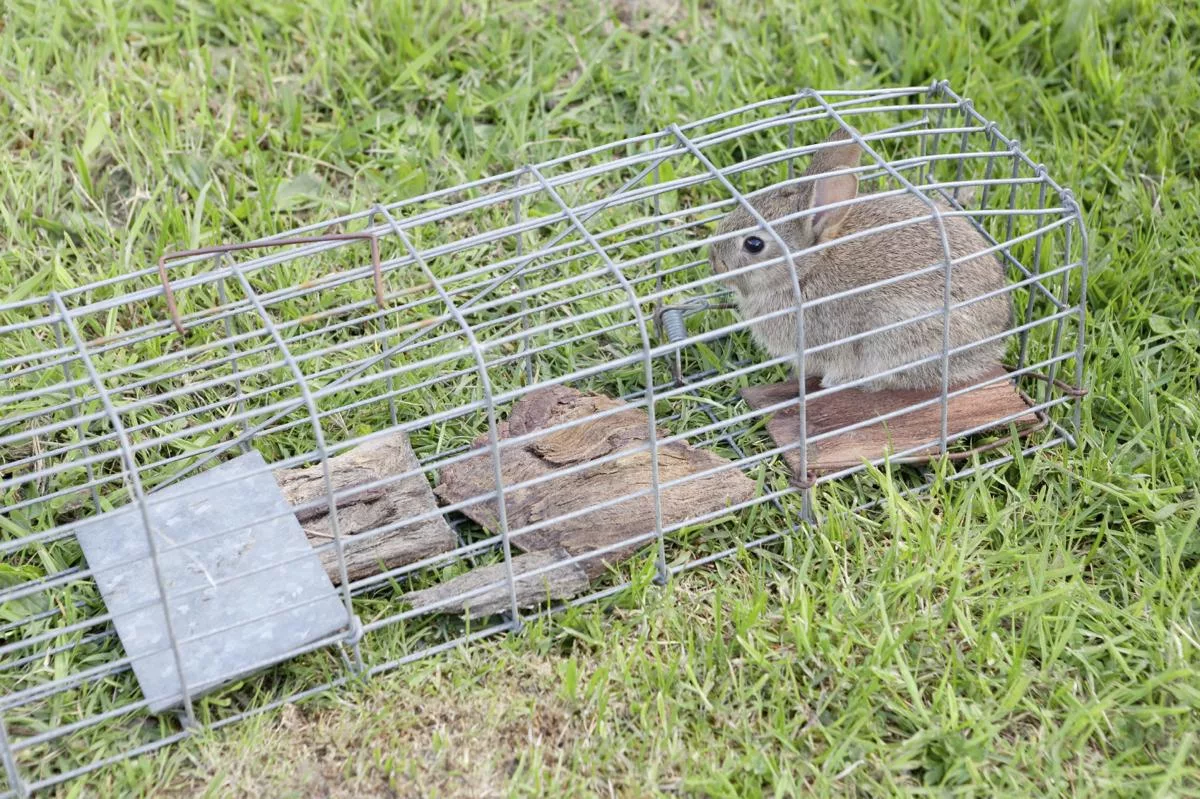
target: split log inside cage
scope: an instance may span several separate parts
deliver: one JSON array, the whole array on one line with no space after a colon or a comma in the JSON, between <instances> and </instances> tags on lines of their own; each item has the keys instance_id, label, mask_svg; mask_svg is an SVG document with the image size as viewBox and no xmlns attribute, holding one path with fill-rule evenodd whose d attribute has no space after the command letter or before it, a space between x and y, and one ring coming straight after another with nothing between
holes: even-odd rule
<instances>
[{"instance_id":1,"label":"split log inside cage","mask_svg":"<svg viewBox=\"0 0 1200 799\"><path fill-rule=\"evenodd\" d=\"M504 612L510 608L511 598L508 582L508 571L504 562L478 567L429 588L409 593L405 597L415 608L450 614L464 613L469 617L480 618ZM519 609L527 609L549 601L568 600L584 592L590 584L588 575L578 563L566 563L570 558L570 554L559 546L512 557L513 584ZM529 577L519 579L531 572L538 572Z\"/></svg>"},{"instance_id":2,"label":"split log inside cage","mask_svg":"<svg viewBox=\"0 0 1200 799\"><path fill-rule=\"evenodd\" d=\"M893 390L871 391L853 387L806 400L807 438L832 434L808 445L808 475L801 476L798 447L782 453L795 482L851 468L897 453L908 453L891 459L893 463L927 463L938 456L941 425L941 406L939 390ZM994 380L1007 373L1000 366L972 382L970 390L956 395L952 385L948 402L948 433L952 441L967 431L982 433L1006 427L995 420L1008 419L1022 437L1042 427L1045 422L1011 380ZM743 388L740 395L752 409L758 410L799 398L799 387L796 379L784 382ZM770 415L765 427L778 447L798 443L800 436L798 402ZM818 377L806 380L806 395L822 391ZM854 427L877 417L895 413L890 419Z\"/></svg>"},{"instance_id":3,"label":"split log inside cage","mask_svg":"<svg viewBox=\"0 0 1200 799\"><path fill-rule=\"evenodd\" d=\"M349 580L356 580L452 550L456 545L455 535L441 514L436 514L438 504L427 479L419 472L398 480L394 477L418 469L420 465L404 432L396 432L328 459L328 471L333 490L346 494L337 500L338 527ZM325 466L318 464L304 468L275 470L274 477L288 503L297 510L297 518L314 549L330 543L319 551L322 566L336 586L341 580L328 504ZM365 487L353 492L355 486Z\"/></svg>"},{"instance_id":4,"label":"split log inside cage","mask_svg":"<svg viewBox=\"0 0 1200 799\"><path fill-rule=\"evenodd\" d=\"M652 542L656 526L649 453L645 448L650 436L647 412L610 397L558 386L532 392L514 405L509 419L498 426L501 439L521 436L573 421L577 424L541 435L522 445L500 449L506 514L513 549L528 553L560 552L579 561L562 569L579 570L590 582ZM753 498L756 483L722 456L676 441L658 444L659 484L727 466L723 469L660 490L663 525L686 521ZM482 454L444 467L436 493L443 501L455 503L481 498L462 512L489 531L500 532L495 492L493 463L486 434L473 442ZM546 597L547 588L563 578L551 570L530 579L521 594L532 606ZM637 446L644 449L565 474L560 472ZM550 475L542 482L516 489L507 487ZM625 407L610 415L593 418L596 414ZM433 595L409 596L417 603ZM507 585L493 590L508 597ZM519 528L550 522L525 532Z\"/></svg>"}]
</instances>

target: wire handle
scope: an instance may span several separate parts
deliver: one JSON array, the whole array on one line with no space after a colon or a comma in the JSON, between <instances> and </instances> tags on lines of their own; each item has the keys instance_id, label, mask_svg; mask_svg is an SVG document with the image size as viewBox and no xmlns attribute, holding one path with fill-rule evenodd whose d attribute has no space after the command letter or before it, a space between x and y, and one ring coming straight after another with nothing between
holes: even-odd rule
<instances>
[{"instance_id":1,"label":"wire handle","mask_svg":"<svg viewBox=\"0 0 1200 799\"><path fill-rule=\"evenodd\" d=\"M317 236L296 237L272 240L218 245L163 254L157 262L157 270L164 292L164 298L174 327L181 335L186 332L174 295L166 267L167 262L193 256L217 254L250 249L343 241L370 240L375 300L381 311L386 307L384 295L378 234L372 233L336 233Z\"/></svg>"}]
</instances>

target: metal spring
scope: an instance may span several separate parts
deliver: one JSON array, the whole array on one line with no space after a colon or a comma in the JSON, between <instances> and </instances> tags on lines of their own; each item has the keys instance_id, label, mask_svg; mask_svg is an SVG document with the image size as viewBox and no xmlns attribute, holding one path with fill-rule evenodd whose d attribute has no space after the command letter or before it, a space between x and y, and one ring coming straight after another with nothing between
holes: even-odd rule
<instances>
[{"instance_id":1,"label":"metal spring","mask_svg":"<svg viewBox=\"0 0 1200 799\"><path fill-rule=\"evenodd\" d=\"M686 327L683 310L675 308L668 308L661 313L660 326L665 335L668 342L675 343L685 340L687 336Z\"/></svg>"}]
</instances>

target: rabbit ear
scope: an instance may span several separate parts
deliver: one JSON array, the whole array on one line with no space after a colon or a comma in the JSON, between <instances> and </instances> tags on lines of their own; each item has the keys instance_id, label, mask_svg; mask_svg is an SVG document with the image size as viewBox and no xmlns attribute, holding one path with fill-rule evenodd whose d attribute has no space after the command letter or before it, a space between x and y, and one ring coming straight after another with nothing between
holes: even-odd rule
<instances>
[{"instance_id":1,"label":"rabbit ear","mask_svg":"<svg viewBox=\"0 0 1200 799\"><path fill-rule=\"evenodd\" d=\"M846 174L817 179L813 184L810 208L820 208L827 205L852 199L857 195L858 180L856 174ZM852 143L819 151L814 157L805 174L811 175L858 166L861 151L857 144ZM812 218L812 231L818 241L831 238L851 207L847 206L817 211ZM849 140L849 133L839 128L826 142Z\"/></svg>"}]
</instances>

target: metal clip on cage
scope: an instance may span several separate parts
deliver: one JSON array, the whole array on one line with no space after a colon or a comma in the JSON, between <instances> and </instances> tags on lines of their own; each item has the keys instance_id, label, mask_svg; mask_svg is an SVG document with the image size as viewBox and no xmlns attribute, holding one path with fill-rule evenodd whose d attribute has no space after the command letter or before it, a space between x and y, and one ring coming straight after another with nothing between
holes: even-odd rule
<instances>
[{"instance_id":1,"label":"metal clip on cage","mask_svg":"<svg viewBox=\"0 0 1200 799\"><path fill-rule=\"evenodd\" d=\"M0 381L0 545L6 577L0 592L0 796L24 796L129 757L465 643L519 628L524 621L614 594L647 575L659 581L803 529L822 517L826 491L862 512L880 495L867 466L893 462L890 479L914 494L930 487L929 460L957 460L950 480L994 468L1059 444L1079 444L1088 243L1074 196L943 81L928 86L856 91L804 91L290 231L275 238L169 254L149 268L81 287L0 305ZM815 304L795 281L798 353L773 359L758 351L708 260L715 222L761 192L791 180L831 131L840 129L867 153L856 173L861 191L916 196L938 226L956 216L967 220L1008 273L1004 293L1014 312L1003 370L973 386L954 386L845 419L828 411L857 386L829 390L803 379L787 382L790 364L804 374L805 315ZM410 530L433 531L438 546L373 562L361 548L403 540ZM373 446L389 452L401 466L347 481L342 463ZM891 452L855 451L854 442L920 417ZM1007 396L992 414L958 417L963 397ZM936 312L950 318L950 252L927 268L947 281ZM763 236L782 243L786 265L796 261L774 222L759 218ZM751 540L740 521L753 505L767 534ZM707 526L701 552L678 544L681 531ZM373 504L400 495L432 498L400 511ZM284 496L284 475L309 487L303 501ZM949 363L949 332L931 363ZM229 680L251 680L253 691L230 693Z\"/></svg>"}]
</instances>

